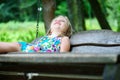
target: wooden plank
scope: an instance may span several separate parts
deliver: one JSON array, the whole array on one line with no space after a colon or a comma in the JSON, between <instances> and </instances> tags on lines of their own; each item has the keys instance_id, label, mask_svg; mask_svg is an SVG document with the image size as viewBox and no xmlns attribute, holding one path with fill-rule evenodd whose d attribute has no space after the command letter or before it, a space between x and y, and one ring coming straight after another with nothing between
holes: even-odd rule
<instances>
[{"instance_id":1,"label":"wooden plank","mask_svg":"<svg viewBox=\"0 0 120 80\"><path fill-rule=\"evenodd\" d=\"M50 64L54 63L52 64L61 63L99 63L103 64L108 63L106 64L111 63L116 63L118 59L118 55L120 54L111 54L107 53L103 54L102 53L98 54L86 53L77 53L73 52L63 53L50 53L52 54L46 53L41 54L43 53L27 53L13 52L15 53L5 54L0 54L0 62L8 62L6 63L10 62L25 63L44 63L42 64L50 63L48 64L52 63Z\"/></svg>"},{"instance_id":2,"label":"wooden plank","mask_svg":"<svg viewBox=\"0 0 120 80\"><path fill-rule=\"evenodd\" d=\"M43 73L28 73L27 75L26 73L26 77L31 78L37 80L35 79L46 78L51 78L56 79L54 78L63 79L86 79L95 80L93 79L97 80L96 79L98 80L102 80L102 76L98 76L90 75L92 76L88 75L82 75L68 74L57 74ZM0 75L4 78L9 76L14 77L20 76L19 77L19 78L24 76L24 78L25 78L24 74L25 75L24 73L12 72L0 72Z\"/></svg>"},{"instance_id":3,"label":"wooden plank","mask_svg":"<svg viewBox=\"0 0 120 80\"><path fill-rule=\"evenodd\" d=\"M12 72L4 72L0 71L0 80L27 80L27 79L24 75L24 73Z\"/></svg>"},{"instance_id":4,"label":"wooden plank","mask_svg":"<svg viewBox=\"0 0 120 80\"><path fill-rule=\"evenodd\" d=\"M66 79L65 77L67 77L71 75L76 75L76 78L74 76L74 79L78 79L78 76L80 79L80 76L83 80L87 80L87 77L89 78L88 80L97 80L96 78L100 79L103 77L98 77L102 75L104 68L104 67L106 64L110 64L115 65L116 61L117 63L119 59L119 54L111 54L107 53L103 54L103 53L98 54L94 53L77 53L73 52L63 53L50 53L52 54L44 53L29 53L13 52L15 53L4 54L0 54L0 71L5 71L12 72L10 71L17 72L15 71L20 72L28 73L31 72L39 72L46 75L43 79L50 79L48 78L52 75L50 74L55 74L60 78L56 78L65 80ZM36 79L34 80L38 80L39 77L35 77ZM54 79L57 79L55 78L54 76ZM56 74L61 74L59 75ZM51 78L53 79L52 76ZM86 79L84 79L85 77ZM63 75L64 73L64 76Z\"/></svg>"},{"instance_id":5,"label":"wooden plank","mask_svg":"<svg viewBox=\"0 0 120 80\"><path fill-rule=\"evenodd\" d=\"M48 73L55 74L53 73L66 74L73 74L94 75L102 75L103 67L104 69L104 64L108 63L112 64L116 62L117 58L116 59L117 55L111 55L105 54L107 55L100 54L102 55L96 54L91 54L85 53L87 54L81 54L75 53L69 52L71 53L63 53L45 54L33 53L29 54L25 53L18 53L2 54L0 56L0 71L10 71L27 72L37 72Z\"/></svg>"},{"instance_id":6,"label":"wooden plank","mask_svg":"<svg viewBox=\"0 0 120 80\"><path fill-rule=\"evenodd\" d=\"M70 65L66 64L68 65L64 64L53 64L55 65L51 64L43 64L45 65L41 64L33 64L35 65L31 64L9 64L5 63L7 64L2 64L0 67L0 71L8 71L17 72L15 71L20 72L27 72L25 73L32 72L36 72L40 73L38 72L45 73L59 73L64 74L62 73L67 74L82 74L87 75L85 74L90 75L95 75L93 74L98 75L102 75L103 69L104 69L104 65L100 64L102 65L98 64L75 64L77 65L69 64Z\"/></svg>"},{"instance_id":7,"label":"wooden plank","mask_svg":"<svg viewBox=\"0 0 120 80\"><path fill-rule=\"evenodd\" d=\"M41 78L47 78L44 80L48 79L47 80L51 79L49 80L103 80L102 76L97 76L91 75L93 76L87 75L78 75L70 74L72 75L60 74L39 74L38 76L34 76L33 79L33 80L36 79L34 80L39 80Z\"/></svg>"},{"instance_id":8,"label":"wooden plank","mask_svg":"<svg viewBox=\"0 0 120 80\"><path fill-rule=\"evenodd\" d=\"M92 30L88 31L82 31L71 36L70 41L71 41L71 45L75 45L79 44L84 45L85 44L94 45L103 46L101 45L106 46L104 45L109 46L111 45L112 47L112 45L116 46L114 45L118 46L116 45L120 46L120 32L114 32L111 30Z\"/></svg>"}]
</instances>

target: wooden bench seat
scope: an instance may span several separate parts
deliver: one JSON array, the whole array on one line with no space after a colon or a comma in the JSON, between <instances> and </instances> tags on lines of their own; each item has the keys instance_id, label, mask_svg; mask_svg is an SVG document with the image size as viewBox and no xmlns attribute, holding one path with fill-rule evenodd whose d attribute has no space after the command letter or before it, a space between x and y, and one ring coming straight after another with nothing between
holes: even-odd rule
<instances>
[{"instance_id":1,"label":"wooden bench seat","mask_svg":"<svg viewBox=\"0 0 120 80\"><path fill-rule=\"evenodd\" d=\"M70 40L71 40L71 52L63 53L50 53L52 54L46 53L32 53L14 52L6 54L0 54L0 80L28 80L26 79L31 80L64 80L120 80L120 37L120 33L113 32L108 30L98 30L96 31L84 31L80 33L78 33L72 36Z\"/></svg>"}]
</instances>

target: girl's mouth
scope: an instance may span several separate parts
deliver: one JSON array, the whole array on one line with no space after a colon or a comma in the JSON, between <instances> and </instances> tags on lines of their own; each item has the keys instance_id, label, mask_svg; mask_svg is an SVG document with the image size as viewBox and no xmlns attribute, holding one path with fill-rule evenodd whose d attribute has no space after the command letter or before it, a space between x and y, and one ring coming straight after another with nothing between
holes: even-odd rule
<instances>
[{"instance_id":1,"label":"girl's mouth","mask_svg":"<svg viewBox=\"0 0 120 80\"><path fill-rule=\"evenodd\" d=\"M57 24L60 25L62 24L58 21L57 21L53 24Z\"/></svg>"}]
</instances>

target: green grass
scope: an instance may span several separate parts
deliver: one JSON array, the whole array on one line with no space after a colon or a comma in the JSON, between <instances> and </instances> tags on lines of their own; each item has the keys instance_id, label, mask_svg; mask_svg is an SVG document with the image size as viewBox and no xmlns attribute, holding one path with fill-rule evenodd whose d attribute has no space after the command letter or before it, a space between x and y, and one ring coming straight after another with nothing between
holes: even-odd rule
<instances>
[{"instance_id":1,"label":"green grass","mask_svg":"<svg viewBox=\"0 0 120 80\"><path fill-rule=\"evenodd\" d=\"M85 23L87 31L88 30L100 30L101 29L99 24L97 20L95 18L93 19L86 19Z\"/></svg>"},{"instance_id":2,"label":"green grass","mask_svg":"<svg viewBox=\"0 0 120 80\"><path fill-rule=\"evenodd\" d=\"M85 23L87 31L88 30L100 30L101 29L99 24L96 18L92 18L94 19L86 19ZM117 32L118 27L117 22L116 20L110 19L109 18L108 22L112 30Z\"/></svg>"},{"instance_id":3,"label":"green grass","mask_svg":"<svg viewBox=\"0 0 120 80\"><path fill-rule=\"evenodd\" d=\"M5 41L7 42L12 41L10 42L23 41L30 42L36 38L36 22L19 22L11 21L7 23L0 23L0 41ZM39 34L37 35L41 36L45 35L45 32L44 25L45 24L41 23L39 25Z\"/></svg>"}]
</instances>

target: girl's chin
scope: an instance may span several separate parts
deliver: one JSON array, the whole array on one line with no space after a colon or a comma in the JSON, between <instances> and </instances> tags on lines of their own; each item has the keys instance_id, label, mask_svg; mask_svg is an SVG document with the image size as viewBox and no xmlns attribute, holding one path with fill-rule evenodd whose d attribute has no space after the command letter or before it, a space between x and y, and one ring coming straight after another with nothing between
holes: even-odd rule
<instances>
[{"instance_id":1,"label":"girl's chin","mask_svg":"<svg viewBox=\"0 0 120 80\"><path fill-rule=\"evenodd\" d=\"M60 30L60 29L59 25L58 27L55 27L55 29Z\"/></svg>"},{"instance_id":2,"label":"girl's chin","mask_svg":"<svg viewBox=\"0 0 120 80\"><path fill-rule=\"evenodd\" d=\"M60 29L60 25L54 25L54 28L59 29Z\"/></svg>"}]
</instances>

